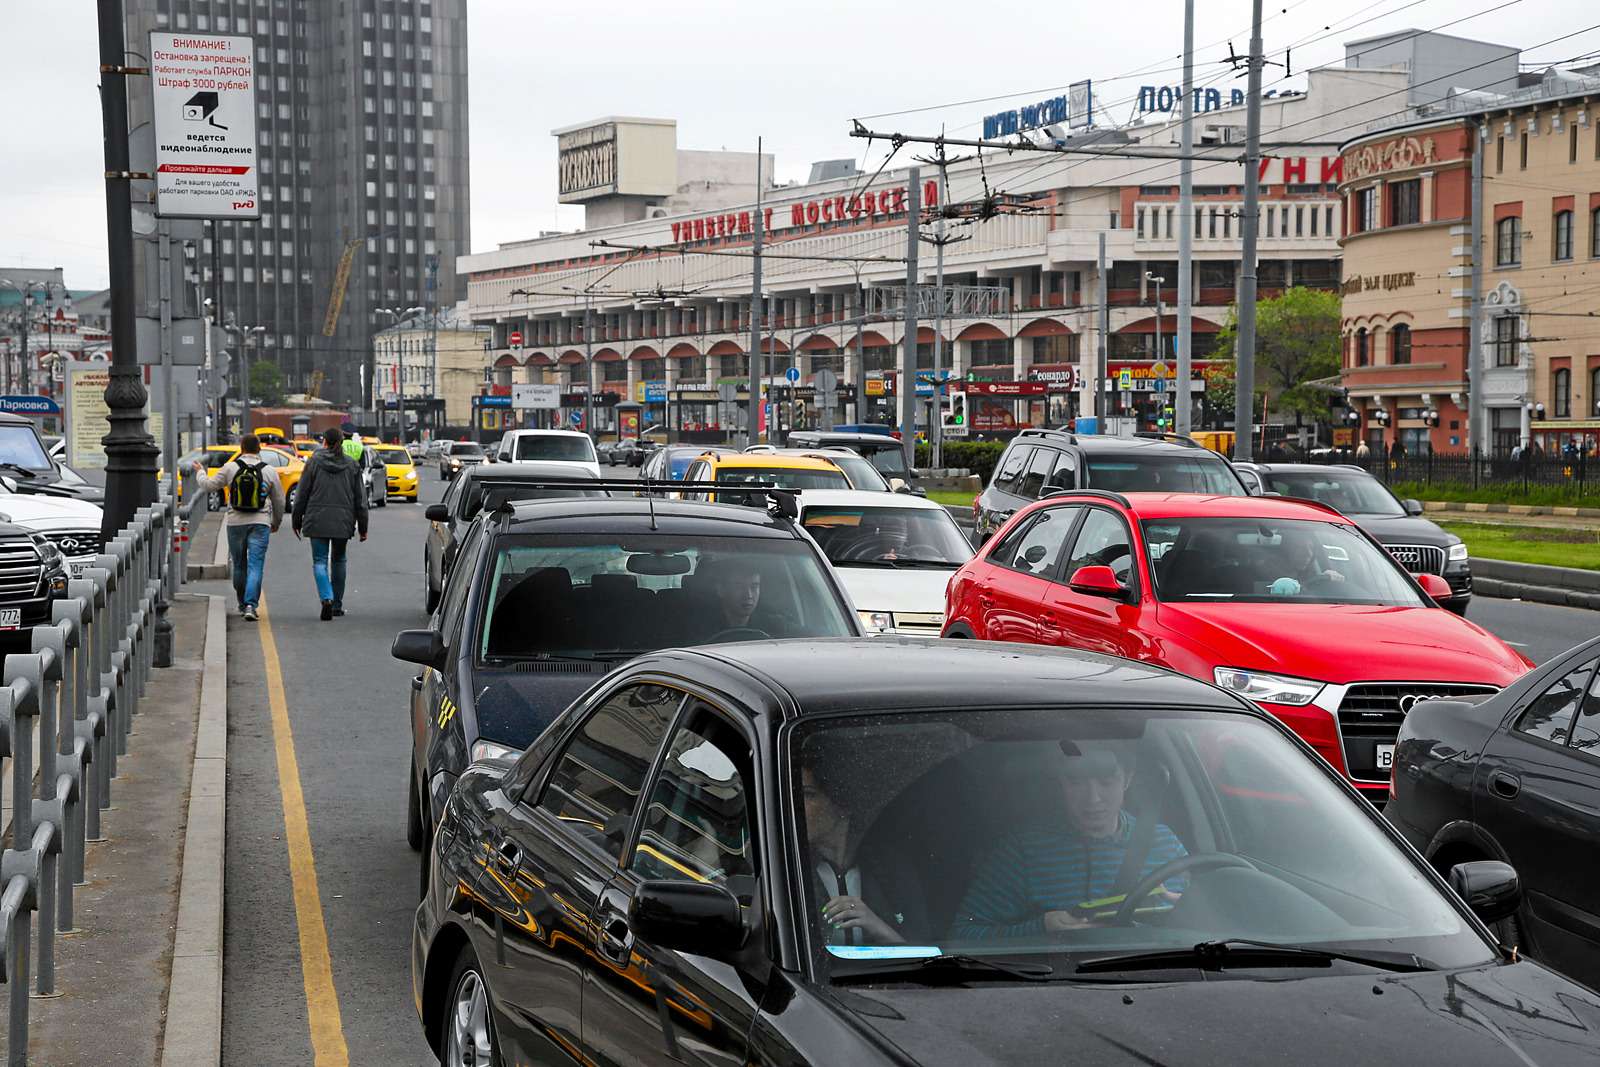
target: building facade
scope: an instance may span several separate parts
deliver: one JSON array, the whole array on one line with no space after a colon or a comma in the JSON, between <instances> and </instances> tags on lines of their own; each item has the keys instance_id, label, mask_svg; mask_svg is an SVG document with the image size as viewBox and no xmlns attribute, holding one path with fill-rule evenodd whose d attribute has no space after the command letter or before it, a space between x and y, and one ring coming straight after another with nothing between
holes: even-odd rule
<instances>
[{"instance_id":1,"label":"building facade","mask_svg":"<svg viewBox=\"0 0 1600 1067\"><path fill-rule=\"evenodd\" d=\"M1360 432L1373 448L1462 452L1470 445L1500 456L1535 443L1545 451L1564 447L1570 438L1589 448L1600 431L1600 323L1593 314L1600 273L1600 78L1552 69L1523 88L1486 101L1483 94L1464 95L1427 118L1371 132L1344 145L1342 195L1349 229L1344 239L1343 380L1361 420ZM1473 247L1473 157L1481 142L1483 153L1478 245ZM1469 433L1469 389L1479 390L1480 424ZM1481 275L1474 319L1473 262L1476 254ZM1478 363L1471 363L1473 330L1478 338Z\"/></svg>"},{"instance_id":2,"label":"building facade","mask_svg":"<svg viewBox=\"0 0 1600 1067\"><path fill-rule=\"evenodd\" d=\"M206 293L225 316L245 326L263 326L262 355L277 362L291 391L303 391L315 379L335 402L358 407L371 380L371 336L380 325L374 308L405 305L448 306L458 298L455 258L469 247L466 1L458 0L370 0L290 5L278 0L128 0L128 47L141 55L152 29L245 35L254 39L261 219L208 224L200 265ZM148 115L148 95L134 90L129 103L134 127Z\"/></svg>"},{"instance_id":3,"label":"building facade","mask_svg":"<svg viewBox=\"0 0 1600 1067\"><path fill-rule=\"evenodd\" d=\"M373 336L373 358L378 394L390 424L403 396L410 436L430 436L467 427L472 418L473 400L486 382L485 352L491 329L471 323L463 301L434 316L424 314L383 330Z\"/></svg>"}]
</instances>

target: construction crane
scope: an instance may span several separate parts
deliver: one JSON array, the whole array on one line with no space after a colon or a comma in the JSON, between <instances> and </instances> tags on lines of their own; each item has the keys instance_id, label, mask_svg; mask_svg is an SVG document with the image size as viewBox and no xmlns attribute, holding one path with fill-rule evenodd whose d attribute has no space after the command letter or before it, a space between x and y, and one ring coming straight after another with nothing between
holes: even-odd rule
<instances>
[{"instance_id":1,"label":"construction crane","mask_svg":"<svg viewBox=\"0 0 1600 1067\"><path fill-rule=\"evenodd\" d=\"M355 254L364 238L355 238L347 241L339 262L331 291L322 331L323 336L331 338L335 336L340 315L348 288L352 265Z\"/></svg>"}]
</instances>

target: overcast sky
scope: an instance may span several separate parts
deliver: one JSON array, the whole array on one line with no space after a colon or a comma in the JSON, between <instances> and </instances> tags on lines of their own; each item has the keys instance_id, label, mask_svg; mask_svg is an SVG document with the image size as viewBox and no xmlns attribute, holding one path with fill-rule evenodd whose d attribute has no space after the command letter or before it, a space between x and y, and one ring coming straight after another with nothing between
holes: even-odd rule
<instances>
[{"instance_id":1,"label":"overcast sky","mask_svg":"<svg viewBox=\"0 0 1600 1067\"><path fill-rule=\"evenodd\" d=\"M873 119L881 129L975 135L981 115L1030 101L1080 78L1095 79L1097 100L1116 118L1126 118L1139 84L1179 81L1175 63L1182 44L1182 0L1145 0L1129 6L1082 2L1054 5L984 4L950 0L865 4L852 0L694 0L672 4L640 0L555 5L539 0L469 0L473 250L581 224L581 210L555 204L555 127L613 114L676 118L679 148L753 150L758 134L777 157L779 180L804 179L813 160L863 155L864 143L847 137L850 118L993 96L998 100ZM8 3L0 22L0 266L63 266L73 289L102 288L107 276L94 4L87 0L50 0L44 3ZM1288 0L1269 1L1264 35L1269 53L1294 45L1293 68L1341 61L1343 42L1397 29L1427 28L1521 46L1525 62L1543 63L1600 51L1599 14L1582 0ZM1197 80L1217 77L1230 40L1241 53L1248 47L1248 0L1197 0Z\"/></svg>"}]
</instances>

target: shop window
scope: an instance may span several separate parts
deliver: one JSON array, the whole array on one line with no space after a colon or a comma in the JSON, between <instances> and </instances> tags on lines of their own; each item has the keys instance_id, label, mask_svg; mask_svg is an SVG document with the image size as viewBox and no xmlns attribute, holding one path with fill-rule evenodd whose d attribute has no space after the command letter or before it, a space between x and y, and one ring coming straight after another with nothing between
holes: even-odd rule
<instances>
[{"instance_id":1,"label":"shop window","mask_svg":"<svg viewBox=\"0 0 1600 1067\"><path fill-rule=\"evenodd\" d=\"M1571 369L1563 368L1555 371L1553 376L1552 395L1554 418L1571 418Z\"/></svg>"},{"instance_id":2,"label":"shop window","mask_svg":"<svg viewBox=\"0 0 1600 1067\"><path fill-rule=\"evenodd\" d=\"M1411 363L1412 346L1411 331L1409 326L1404 324L1397 324L1390 331L1390 364L1395 365L1406 365Z\"/></svg>"},{"instance_id":3,"label":"shop window","mask_svg":"<svg viewBox=\"0 0 1600 1067\"><path fill-rule=\"evenodd\" d=\"M1494 319L1494 334L1495 366L1500 367L1510 367L1517 366L1519 361L1518 343L1519 321L1516 316L1504 316Z\"/></svg>"},{"instance_id":4,"label":"shop window","mask_svg":"<svg viewBox=\"0 0 1600 1067\"><path fill-rule=\"evenodd\" d=\"M1370 339L1368 331L1364 327L1356 332L1354 342L1354 348L1355 366L1364 367L1370 364L1370 353L1369 349Z\"/></svg>"},{"instance_id":5,"label":"shop window","mask_svg":"<svg viewBox=\"0 0 1600 1067\"><path fill-rule=\"evenodd\" d=\"M1388 201L1389 205L1389 225L1396 226L1416 224L1420 222L1421 188L1420 178L1389 183Z\"/></svg>"},{"instance_id":6,"label":"shop window","mask_svg":"<svg viewBox=\"0 0 1600 1067\"><path fill-rule=\"evenodd\" d=\"M1574 211L1570 210L1563 210L1555 213L1553 223L1553 239L1552 256L1555 261L1568 260L1573 258Z\"/></svg>"},{"instance_id":7,"label":"shop window","mask_svg":"<svg viewBox=\"0 0 1600 1067\"><path fill-rule=\"evenodd\" d=\"M1520 265L1520 248L1521 234L1519 217L1513 216L1498 220L1496 224L1496 266L1503 267Z\"/></svg>"}]
</instances>

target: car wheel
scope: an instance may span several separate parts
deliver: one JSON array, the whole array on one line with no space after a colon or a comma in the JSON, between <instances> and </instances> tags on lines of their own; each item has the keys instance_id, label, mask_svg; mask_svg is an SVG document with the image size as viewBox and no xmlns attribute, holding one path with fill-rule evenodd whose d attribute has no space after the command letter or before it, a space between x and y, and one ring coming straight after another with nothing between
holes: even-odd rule
<instances>
[{"instance_id":1,"label":"car wheel","mask_svg":"<svg viewBox=\"0 0 1600 1067\"><path fill-rule=\"evenodd\" d=\"M429 889L430 877L430 856L433 825L431 819L431 807L424 782L418 782L417 792L419 816L419 827L421 835L419 873L419 901L426 898Z\"/></svg>"},{"instance_id":2,"label":"car wheel","mask_svg":"<svg viewBox=\"0 0 1600 1067\"><path fill-rule=\"evenodd\" d=\"M440 592L434 586L431 579L431 568L426 553L423 572L425 585L425 604L427 613L431 615L437 607L440 599Z\"/></svg>"},{"instance_id":3,"label":"car wheel","mask_svg":"<svg viewBox=\"0 0 1600 1067\"><path fill-rule=\"evenodd\" d=\"M420 789L415 769L414 751L413 758L408 764L407 841L410 848L415 851L422 851L425 842L421 810Z\"/></svg>"},{"instance_id":4,"label":"car wheel","mask_svg":"<svg viewBox=\"0 0 1600 1067\"><path fill-rule=\"evenodd\" d=\"M1467 603L1453 600L1445 604L1449 610L1461 617L1466 617L1467 613Z\"/></svg>"},{"instance_id":5,"label":"car wheel","mask_svg":"<svg viewBox=\"0 0 1600 1067\"><path fill-rule=\"evenodd\" d=\"M298 486L296 485L289 490L285 497L285 510L292 511L297 496Z\"/></svg>"},{"instance_id":6,"label":"car wheel","mask_svg":"<svg viewBox=\"0 0 1600 1067\"><path fill-rule=\"evenodd\" d=\"M448 984L449 996L440 1006L442 1014L440 1029L443 1067L500 1067L502 1060L498 1051L489 993L482 968L468 944L462 948Z\"/></svg>"}]
</instances>

